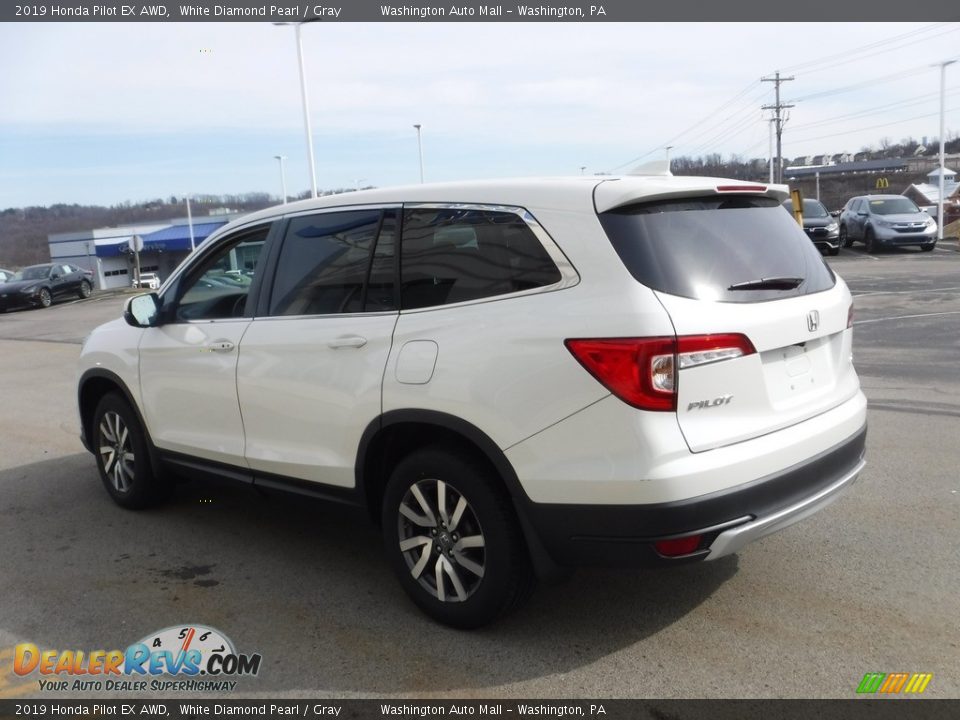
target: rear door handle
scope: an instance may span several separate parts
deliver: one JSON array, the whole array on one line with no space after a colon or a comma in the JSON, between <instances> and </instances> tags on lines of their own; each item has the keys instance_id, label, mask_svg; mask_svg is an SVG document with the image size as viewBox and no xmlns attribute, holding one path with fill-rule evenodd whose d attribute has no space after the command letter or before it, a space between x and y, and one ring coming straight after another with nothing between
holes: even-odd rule
<instances>
[{"instance_id":1,"label":"rear door handle","mask_svg":"<svg viewBox=\"0 0 960 720\"><path fill-rule=\"evenodd\" d=\"M362 347L367 343L367 339L361 336L355 335L343 335L332 340L328 343L329 347L336 349L345 347L356 348Z\"/></svg>"},{"instance_id":2,"label":"rear door handle","mask_svg":"<svg viewBox=\"0 0 960 720\"><path fill-rule=\"evenodd\" d=\"M233 342L226 340L221 340L210 343L206 346L209 351L212 352L224 353L231 352L235 346Z\"/></svg>"}]
</instances>

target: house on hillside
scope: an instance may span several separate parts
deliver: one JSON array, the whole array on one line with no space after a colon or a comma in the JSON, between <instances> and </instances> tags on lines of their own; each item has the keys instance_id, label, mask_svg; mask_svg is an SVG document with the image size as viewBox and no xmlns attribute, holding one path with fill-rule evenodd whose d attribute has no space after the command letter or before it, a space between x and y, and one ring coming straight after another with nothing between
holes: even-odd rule
<instances>
[{"instance_id":1,"label":"house on hillside","mask_svg":"<svg viewBox=\"0 0 960 720\"><path fill-rule=\"evenodd\" d=\"M935 216L938 209L939 197L940 168L938 167L927 174L928 182L912 184L904 190L902 194L910 198L920 206ZM948 224L960 216L960 184L957 180L957 173L949 168L944 168L943 180L944 184L944 196L945 216Z\"/></svg>"}]
</instances>

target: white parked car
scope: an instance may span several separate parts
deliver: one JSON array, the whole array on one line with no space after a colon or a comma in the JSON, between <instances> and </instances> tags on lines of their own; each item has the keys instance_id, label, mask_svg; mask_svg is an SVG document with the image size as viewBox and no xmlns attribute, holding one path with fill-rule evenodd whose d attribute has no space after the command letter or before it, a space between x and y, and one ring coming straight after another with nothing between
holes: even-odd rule
<instances>
[{"instance_id":1,"label":"white parked car","mask_svg":"<svg viewBox=\"0 0 960 720\"><path fill-rule=\"evenodd\" d=\"M132 280L132 287L147 288L155 290L160 288L161 282L159 276L153 272L140 273L139 285L136 279Z\"/></svg>"},{"instance_id":2,"label":"white parked car","mask_svg":"<svg viewBox=\"0 0 960 720\"><path fill-rule=\"evenodd\" d=\"M242 218L218 231L169 280L162 293L131 298L124 317L96 329L84 344L78 373L82 434L111 497L123 507L142 508L165 496L169 473L201 471L242 482L365 506L381 529L388 558L410 597L430 616L456 627L478 627L520 604L535 580L576 565L669 565L721 558L826 506L852 483L864 465L866 402L852 363L852 296L780 204L788 195L783 186L661 175L460 183L365 191L283 205ZM229 281L241 269L253 275L249 285Z\"/></svg>"}]
</instances>

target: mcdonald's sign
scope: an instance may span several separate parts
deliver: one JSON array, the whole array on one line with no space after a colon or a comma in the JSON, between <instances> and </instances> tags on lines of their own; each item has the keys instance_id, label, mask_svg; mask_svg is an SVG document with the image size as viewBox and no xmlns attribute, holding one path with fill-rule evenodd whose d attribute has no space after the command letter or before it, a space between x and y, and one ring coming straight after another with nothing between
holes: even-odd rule
<instances>
[{"instance_id":1,"label":"mcdonald's sign","mask_svg":"<svg viewBox=\"0 0 960 720\"><path fill-rule=\"evenodd\" d=\"M857 694L923 694L933 677L933 673L908 673L904 672L892 673L866 673L856 690Z\"/></svg>"},{"instance_id":2,"label":"mcdonald's sign","mask_svg":"<svg viewBox=\"0 0 960 720\"><path fill-rule=\"evenodd\" d=\"M876 189L889 189L889 181L886 177L882 177L877 179L875 185Z\"/></svg>"}]
</instances>

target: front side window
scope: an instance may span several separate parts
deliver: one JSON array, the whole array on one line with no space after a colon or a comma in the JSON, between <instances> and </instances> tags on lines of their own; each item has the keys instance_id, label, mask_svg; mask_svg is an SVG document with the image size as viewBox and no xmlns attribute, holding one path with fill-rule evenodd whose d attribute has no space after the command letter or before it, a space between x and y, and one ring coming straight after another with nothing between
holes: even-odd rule
<instances>
[{"instance_id":1,"label":"front side window","mask_svg":"<svg viewBox=\"0 0 960 720\"><path fill-rule=\"evenodd\" d=\"M205 259L201 265L190 270L185 280L175 314L177 321L206 320L246 317L246 301L269 230L269 225L250 231L242 232L211 256Z\"/></svg>"},{"instance_id":2,"label":"front side window","mask_svg":"<svg viewBox=\"0 0 960 720\"><path fill-rule=\"evenodd\" d=\"M373 209L330 212L293 218L288 225L276 270L270 305L270 314L294 316L369 312L395 309L394 294L394 254L395 212Z\"/></svg>"},{"instance_id":3,"label":"front side window","mask_svg":"<svg viewBox=\"0 0 960 720\"><path fill-rule=\"evenodd\" d=\"M561 273L539 240L522 218L511 212L448 208L438 209L417 209L404 211L401 258L401 302L404 310L470 301L552 285L561 280Z\"/></svg>"}]
</instances>

